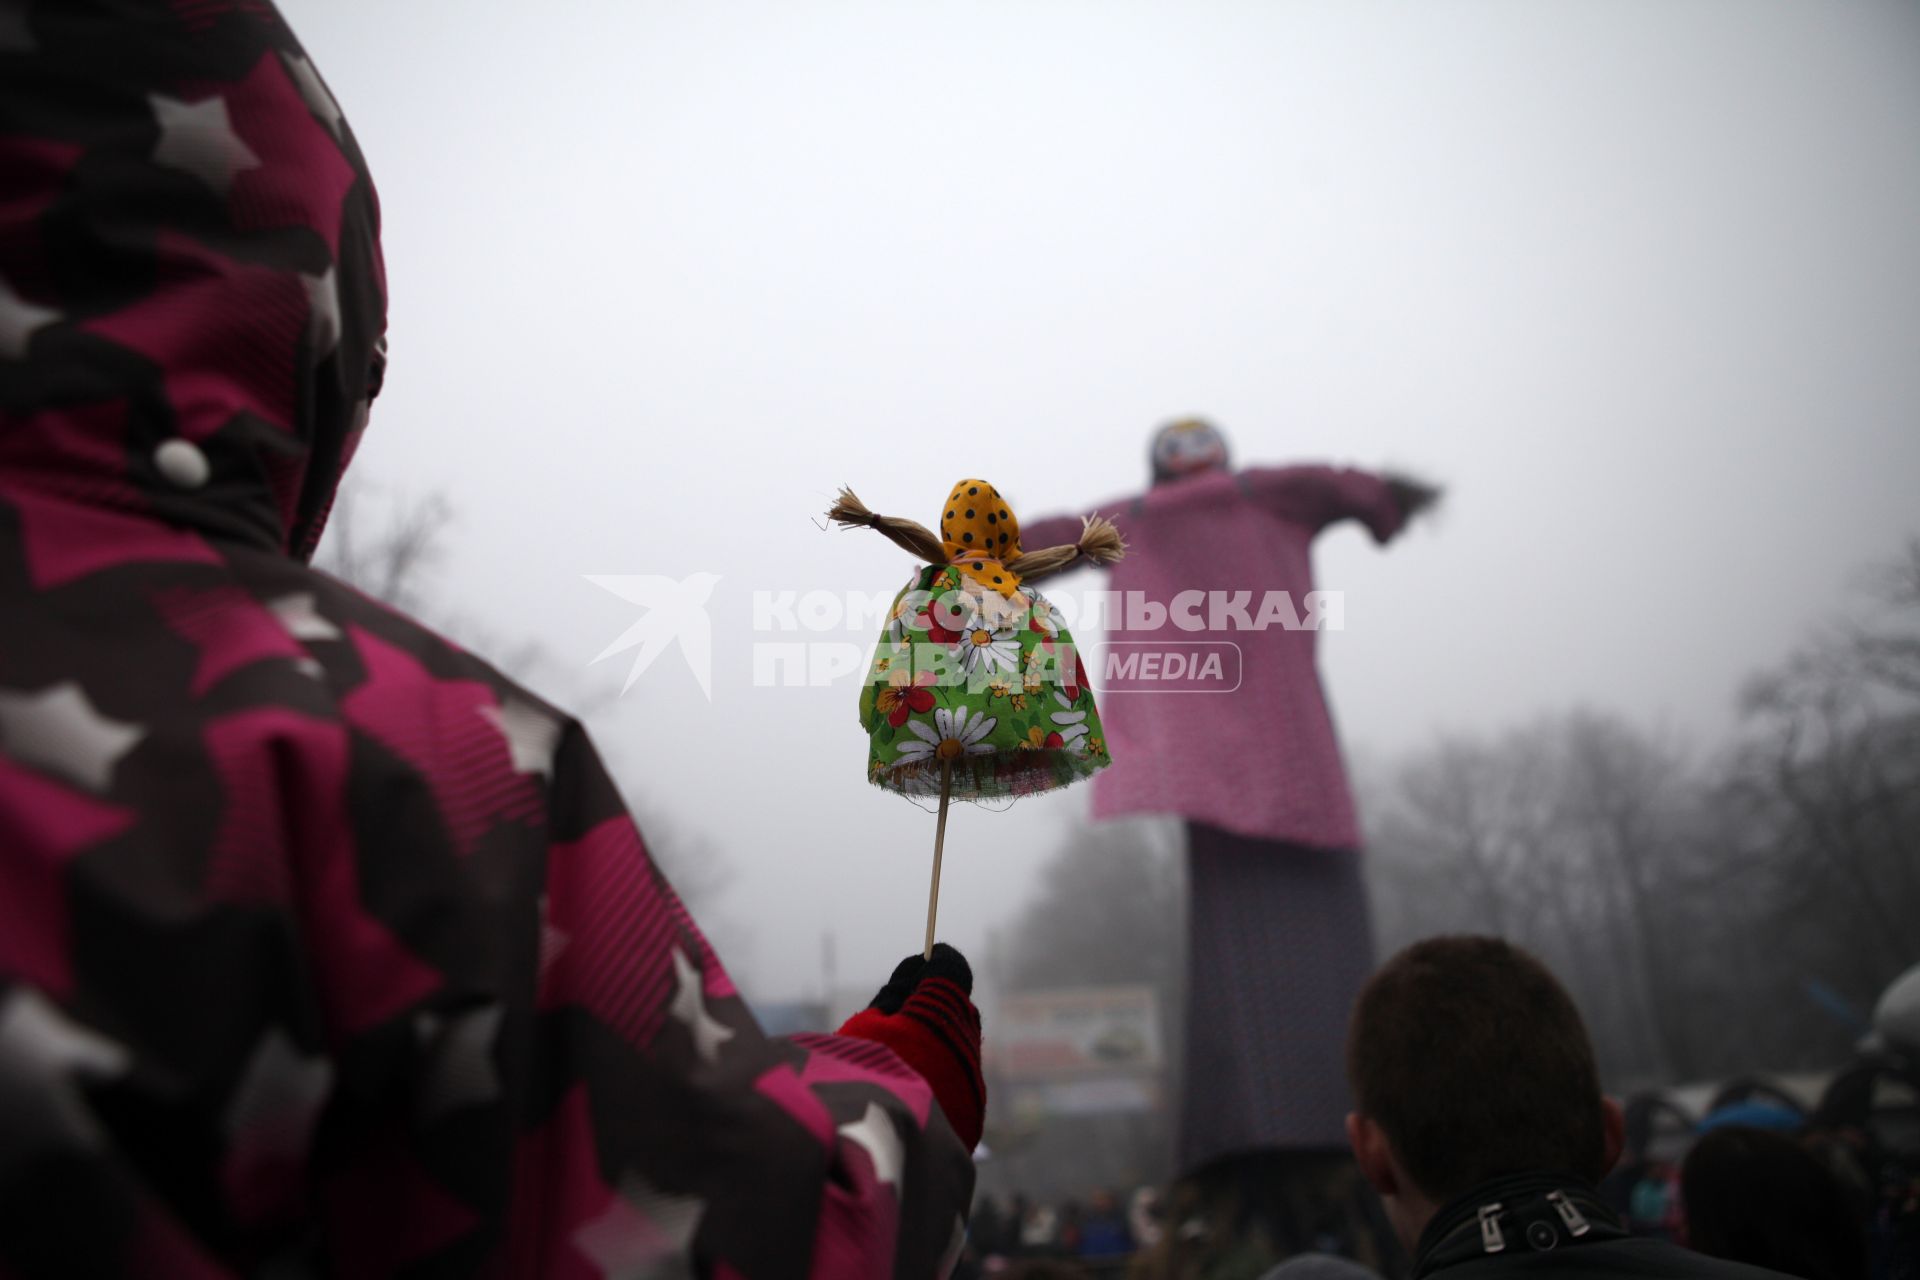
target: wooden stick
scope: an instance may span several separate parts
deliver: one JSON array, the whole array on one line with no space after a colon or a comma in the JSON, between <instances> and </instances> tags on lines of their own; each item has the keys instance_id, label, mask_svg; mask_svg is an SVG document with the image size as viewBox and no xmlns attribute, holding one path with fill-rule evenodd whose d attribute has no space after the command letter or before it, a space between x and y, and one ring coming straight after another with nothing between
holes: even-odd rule
<instances>
[{"instance_id":1,"label":"wooden stick","mask_svg":"<svg viewBox=\"0 0 1920 1280\"><path fill-rule=\"evenodd\" d=\"M944 836L949 803L951 776L951 761L943 759L941 788L936 831L936 838L923 959L930 960L935 940L935 924L940 883Z\"/></svg>"}]
</instances>

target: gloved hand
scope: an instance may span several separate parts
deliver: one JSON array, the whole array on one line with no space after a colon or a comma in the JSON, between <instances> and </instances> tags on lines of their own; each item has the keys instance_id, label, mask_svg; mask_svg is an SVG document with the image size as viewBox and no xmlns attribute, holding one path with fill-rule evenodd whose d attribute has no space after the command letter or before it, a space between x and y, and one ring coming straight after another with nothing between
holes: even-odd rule
<instances>
[{"instance_id":1,"label":"gloved hand","mask_svg":"<svg viewBox=\"0 0 1920 1280\"><path fill-rule=\"evenodd\" d=\"M1410 520L1434 507L1442 497L1442 491L1437 487L1403 474L1390 473L1383 476L1393 502L1400 511L1404 520Z\"/></svg>"},{"instance_id":2,"label":"gloved hand","mask_svg":"<svg viewBox=\"0 0 1920 1280\"><path fill-rule=\"evenodd\" d=\"M847 1020L839 1034L867 1039L888 1047L927 1081L953 1129L970 1150L977 1146L982 1133L986 1092L981 1067L981 1023L971 999L972 975L967 961L956 949L943 943L935 945L930 960L916 954L902 961L867 1009Z\"/></svg>"}]
</instances>

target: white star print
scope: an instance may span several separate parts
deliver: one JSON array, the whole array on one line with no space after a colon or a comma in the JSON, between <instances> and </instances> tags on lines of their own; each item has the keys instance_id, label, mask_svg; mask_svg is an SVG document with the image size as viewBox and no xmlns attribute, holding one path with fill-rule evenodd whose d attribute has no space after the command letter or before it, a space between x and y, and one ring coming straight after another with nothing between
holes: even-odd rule
<instances>
[{"instance_id":1,"label":"white star print","mask_svg":"<svg viewBox=\"0 0 1920 1280\"><path fill-rule=\"evenodd\" d=\"M116 763L147 735L144 727L114 720L97 712L80 685L69 680L32 694L0 690L0 743L17 758L101 793L109 787Z\"/></svg>"},{"instance_id":2,"label":"white star print","mask_svg":"<svg viewBox=\"0 0 1920 1280\"><path fill-rule=\"evenodd\" d=\"M305 57L283 54L286 66L302 97L313 112L338 140L341 136L341 123L343 115L336 101L321 79L311 62Z\"/></svg>"},{"instance_id":3,"label":"white star print","mask_svg":"<svg viewBox=\"0 0 1920 1280\"><path fill-rule=\"evenodd\" d=\"M677 986L670 1008L670 1016L687 1027L703 1060L711 1062L717 1059L720 1045L733 1038L736 1032L711 1016L705 1007L703 981L699 970L686 956L682 949L676 945L672 954Z\"/></svg>"},{"instance_id":4,"label":"white star print","mask_svg":"<svg viewBox=\"0 0 1920 1280\"><path fill-rule=\"evenodd\" d=\"M125 1047L75 1022L35 989L15 986L0 1004L0 1053L11 1067L33 1075L80 1074L107 1079L125 1072L129 1061Z\"/></svg>"},{"instance_id":5,"label":"white star print","mask_svg":"<svg viewBox=\"0 0 1920 1280\"><path fill-rule=\"evenodd\" d=\"M17 360L25 358L31 336L41 328L63 318L62 312L33 304L20 297L4 277L0 277L0 357Z\"/></svg>"},{"instance_id":6,"label":"white star print","mask_svg":"<svg viewBox=\"0 0 1920 1280\"><path fill-rule=\"evenodd\" d=\"M301 278L306 288L310 308L308 331L313 340L313 353L316 358L329 354L338 344L341 331L341 316L336 267L330 266L324 274L316 276L302 273Z\"/></svg>"},{"instance_id":7,"label":"white star print","mask_svg":"<svg viewBox=\"0 0 1920 1280\"><path fill-rule=\"evenodd\" d=\"M503 737L509 750L515 770L521 773L537 773L551 778L553 756L558 743L561 726L556 720L524 701L510 697L500 706L482 706L479 711Z\"/></svg>"},{"instance_id":8,"label":"white star print","mask_svg":"<svg viewBox=\"0 0 1920 1280\"><path fill-rule=\"evenodd\" d=\"M597 1266L604 1280L675 1280L692 1275L687 1256L706 1204L697 1197L673 1195L659 1191L634 1174L629 1174L620 1180L616 1195L600 1216L584 1224L573 1236L574 1246Z\"/></svg>"},{"instance_id":9,"label":"white star print","mask_svg":"<svg viewBox=\"0 0 1920 1280\"><path fill-rule=\"evenodd\" d=\"M415 1028L428 1059L418 1094L418 1110L421 1121L431 1121L450 1112L491 1101L500 1095L501 1084L493 1059L493 1048L505 1010L497 1003L463 1012L449 1021L434 1013L422 1013L415 1019Z\"/></svg>"},{"instance_id":10,"label":"white star print","mask_svg":"<svg viewBox=\"0 0 1920 1280\"><path fill-rule=\"evenodd\" d=\"M903 1164L903 1149L900 1137L887 1113L877 1104L870 1101L860 1120L838 1126L839 1135L867 1150L874 1166L876 1179L899 1189Z\"/></svg>"},{"instance_id":11,"label":"white star print","mask_svg":"<svg viewBox=\"0 0 1920 1280\"><path fill-rule=\"evenodd\" d=\"M334 1068L324 1057L303 1054L283 1029L276 1027L261 1037L223 1118L223 1130L230 1141L245 1139L255 1156L276 1167L298 1166L306 1159L314 1125L331 1091Z\"/></svg>"},{"instance_id":12,"label":"white star print","mask_svg":"<svg viewBox=\"0 0 1920 1280\"><path fill-rule=\"evenodd\" d=\"M317 611L315 595L308 591L280 597L266 602L266 607L294 639L304 641L340 639L340 630Z\"/></svg>"},{"instance_id":13,"label":"white star print","mask_svg":"<svg viewBox=\"0 0 1920 1280\"><path fill-rule=\"evenodd\" d=\"M10 1109L11 1121L27 1132L11 1134L11 1140L25 1150L34 1138L54 1135L90 1143L97 1141L99 1128L71 1077L112 1078L127 1071L130 1057L125 1047L73 1021L35 989L15 986L0 1002L0 1083L10 1093L24 1087L33 1103Z\"/></svg>"},{"instance_id":14,"label":"white star print","mask_svg":"<svg viewBox=\"0 0 1920 1280\"><path fill-rule=\"evenodd\" d=\"M193 104L157 94L149 94L149 101L162 133L152 157L156 164L191 174L225 197L237 173L262 166L260 160L233 131L225 99L217 95Z\"/></svg>"}]
</instances>

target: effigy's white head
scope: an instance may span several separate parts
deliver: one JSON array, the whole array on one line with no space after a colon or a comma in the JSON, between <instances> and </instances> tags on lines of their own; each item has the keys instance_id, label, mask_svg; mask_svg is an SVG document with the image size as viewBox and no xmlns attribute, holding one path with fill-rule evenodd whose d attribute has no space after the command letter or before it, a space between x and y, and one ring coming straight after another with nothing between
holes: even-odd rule
<instances>
[{"instance_id":1,"label":"effigy's white head","mask_svg":"<svg viewBox=\"0 0 1920 1280\"><path fill-rule=\"evenodd\" d=\"M1154 483L1209 470L1226 470L1229 460L1226 439L1214 425L1201 418L1185 418L1163 425L1154 435L1149 449Z\"/></svg>"}]
</instances>

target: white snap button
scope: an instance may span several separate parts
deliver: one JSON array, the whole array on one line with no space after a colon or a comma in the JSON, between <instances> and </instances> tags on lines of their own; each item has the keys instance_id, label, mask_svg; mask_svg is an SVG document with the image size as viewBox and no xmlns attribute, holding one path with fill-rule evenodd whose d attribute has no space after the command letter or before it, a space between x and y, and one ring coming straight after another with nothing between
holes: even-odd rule
<instances>
[{"instance_id":1,"label":"white snap button","mask_svg":"<svg viewBox=\"0 0 1920 1280\"><path fill-rule=\"evenodd\" d=\"M210 463L202 450L191 442L178 438L165 441L155 450L154 461L161 474L170 482L183 489L196 489L204 485L210 477L211 471Z\"/></svg>"}]
</instances>

